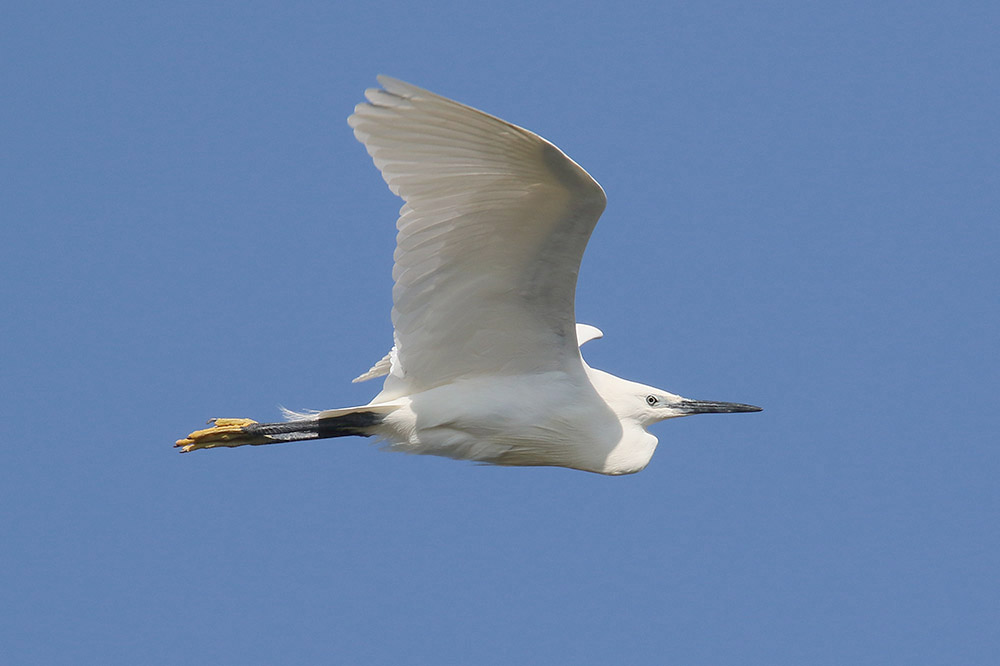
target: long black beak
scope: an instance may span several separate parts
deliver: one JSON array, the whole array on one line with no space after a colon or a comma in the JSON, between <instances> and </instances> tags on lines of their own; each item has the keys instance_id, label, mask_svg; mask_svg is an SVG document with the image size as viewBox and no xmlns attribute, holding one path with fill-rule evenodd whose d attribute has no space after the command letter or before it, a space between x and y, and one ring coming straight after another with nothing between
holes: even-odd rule
<instances>
[{"instance_id":1,"label":"long black beak","mask_svg":"<svg viewBox=\"0 0 1000 666\"><path fill-rule=\"evenodd\" d=\"M748 404L710 401L690 400L685 399L670 406L686 415L708 413L723 413L756 412L762 411L762 408Z\"/></svg>"}]
</instances>

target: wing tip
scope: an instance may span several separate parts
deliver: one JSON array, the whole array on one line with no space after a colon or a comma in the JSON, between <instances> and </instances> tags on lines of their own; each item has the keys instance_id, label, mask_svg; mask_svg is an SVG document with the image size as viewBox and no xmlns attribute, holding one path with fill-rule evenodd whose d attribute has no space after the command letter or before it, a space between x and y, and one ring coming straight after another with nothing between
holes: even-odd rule
<instances>
[{"instance_id":1,"label":"wing tip","mask_svg":"<svg viewBox=\"0 0 1000 666\"><path fill-rule=\"evenodd\" d=\"M578 322L576 325L576 330L578 345L579 348L586 343L593 340L603 338L604 334L600 329L595 326Z\"/></svg>"},{"instance_id":2,"label":"wing tip","mask_svg":"<svg viewBox=\"0 0 1000 666\"><path fill-rule=\"evenodd\" d=\"M405 99L427 97L436 97L438 96L425 89L397 78L382 74L377 74L376 80L385 92Z\"/></svg>"}]
</instances>

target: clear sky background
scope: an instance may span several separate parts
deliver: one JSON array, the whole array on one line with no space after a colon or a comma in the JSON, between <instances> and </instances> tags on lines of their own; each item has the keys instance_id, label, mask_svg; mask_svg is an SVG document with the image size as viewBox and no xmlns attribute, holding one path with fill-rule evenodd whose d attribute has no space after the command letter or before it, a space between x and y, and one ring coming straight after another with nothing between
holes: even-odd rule
<instances>
[{"instance_id":1,"label":"clear sky background","mask_svg":"<svg viewBox=\"0 0 1000 666\"><path fill-rule=\"evenodd\" d=\"M998 376L1000 205L1000 6L995 2L520 2L16 3L6 5L0 29L0 417L0 650L10 664L351 663L995 664L1000 653ZM396 201L344 121L378 72L390 74L499 115L553 140L604 185L610 202L583 261L577 317L606 331L585 349L591 365L690 397L761 404L761 414L694 417L655 425L660 449L642 474L615 479L563 469L508 469L382 452L362 438L178 455L172 442L216 415L278 420L278 407L325 408L365 403L380 387L349 383L390 347L390 274Z\"/></svg>"}]
</instances>

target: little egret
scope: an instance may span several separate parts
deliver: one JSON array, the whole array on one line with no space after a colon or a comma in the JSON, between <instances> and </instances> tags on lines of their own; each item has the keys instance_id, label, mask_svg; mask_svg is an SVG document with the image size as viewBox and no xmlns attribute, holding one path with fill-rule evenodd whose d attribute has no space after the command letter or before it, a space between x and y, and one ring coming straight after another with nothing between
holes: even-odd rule
<instances>
[{"instance_id":1,"label":"little egret","mask_svg":"<svg viewBox=\"0 0 1000 666\"><path fill-rule=\"evenodd\" d=\"M646 428L665 419L703 413L756 412L761 408L738 403L693 400L593 369L584 362L578 347L603 335L596 327L575 323L574 296L582 253L607 200L603 190L591 176L550 142L521 127L398 80L379 76L380 89L369 89L347 121L393 192L404 200L397 223L392 316L395 343L390 352L355 382L385 376L382 390L368 405L310 413L286 412L286 422L261 424L249 419L213 419L209 428L193 432L175 444L183 451L348 436L375 436L393 450L510 466L558 466L611 475L634 473L646 467L659 441Z\"/></svg>"}]
</instances>

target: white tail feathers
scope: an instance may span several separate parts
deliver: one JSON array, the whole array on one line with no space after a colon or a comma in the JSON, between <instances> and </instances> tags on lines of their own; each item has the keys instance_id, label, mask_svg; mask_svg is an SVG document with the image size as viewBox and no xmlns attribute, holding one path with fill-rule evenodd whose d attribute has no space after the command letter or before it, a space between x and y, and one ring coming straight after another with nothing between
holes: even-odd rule
<instances>
[{"instance_id":1,"label":"white tail feathers","mask_svg":"<svg viewBox=\"0 0 1000 666\"><path fill-rule=\"evenodd\" d=\"M392 356L392 351L390 351L366 372L353 379L351 383L358 383L389 374L391 368Z\"/></svg>"}]
</instances>

